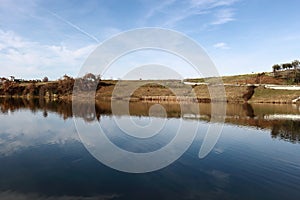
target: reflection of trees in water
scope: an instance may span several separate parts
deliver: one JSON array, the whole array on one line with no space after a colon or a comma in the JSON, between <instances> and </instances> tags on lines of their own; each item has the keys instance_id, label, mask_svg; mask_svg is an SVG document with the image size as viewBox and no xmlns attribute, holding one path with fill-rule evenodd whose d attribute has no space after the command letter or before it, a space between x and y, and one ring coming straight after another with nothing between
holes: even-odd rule
<instances>
[{"instance_id":1,"label":"reflection of trees in water","mask_svg":"<svg viewBox=\"0 0 300 200\"><path fill-rule=\"evenodd\" d=\"M92 103L85 102L87 103L81 102L83 103L78 103L73 105L73 106L75 109L76 110L75 117L79 117L84 119L87 122L91 122L97 120L99 121L100 120L100 116L101 114L98 108Z\"/></svg>"},{"instance_id":2,"label":"reflection of trees in water","mask_svg":"<svg viewBox=\"0 0 300 200\"><path fill-rule=\"evenodd\" d=\"M287 120L283 121L275 121L277 122L273 125L271 133L272 137L294 142L300 142L300 122L298 121Z\"/></svg>"},{"instance_id":3,"label":"reflection of trees in water","mask_svg":"<svg viewBox=\"0 0 300 200\"><path fill-rule=\"evenodd\" d=\"M251 118L255 117L254 113L254 109L253 108L250 104L246 103L244 104L243 105L243 109L244 109L246 113L246 117L247 116Z\"/></svg>"},{"instance_id":4,"label":"reflection of trees in water","mask_svg":"<svg viewBox=\"0 0 300 200\"><path fill-rule=\"evenodd\" d=\"M266 120L262 118L259 117L258 119L250 119L248 120L252 122L254 121L256 127L265 128L271 128L271 135L273 138L277 138L281 139L295 143L300 141L300 121L286 120ZM249 104L244 104L243 107L245 110L248 116L252 118L255 117L254 112L255 114L253 107Z\"/></svg>"},{"instance_id":5,"label":"reflection of trees in water","mask_svg":"<svg viewBox=\"0 0 300 200\"><path fill-rule=\"evenodd\" d=\"M48 112L53 112L57 114L63 118L64 119L68 119L66 118L72 117L72 104L66 102L60 101L62 102L50 101L45 101L45 99L41 98L42 99L36 98L32 98L28 99L22 98L0 98L0 109L2 113L14 112L21 109L27 109L35 113L38 111L43 111L43 116L46 117L48 116Z\"/></svg>"},{"instance_id":6,"label":"reflection of trees in water","mask_svg":"<svg viewBox=\"0 0 300 200\"><path fill-rule=\"evenodd\" d=\"M272 130L271 135L275 138L279 138L293 142L300 142L300 121L280 120L265 120L263 116L270 113L257 112L257 109L249 104L227 104L227 112L226 123L237 125L257 127L259 128ZM57 114L64 119L73 117L72 106L72 102L60 101L47 101L43 98L33 98L29 99L21 98L0 98L0 111L3 113L13 112L22 109L26 109L30 110L34 113L41 111L44 117L48 117L48 113L52 112ZM211 104L184 104L182 105L174 103L168 104L161 104L164 108L168 118L179 118L184 116L184 114L189 114L189 116L196 116L199 114L202 116L207 116L207 118L200 119L209 121L211 114ZM88 122L100 120L101 115L112 115L111 102L107 101L108 102L96 102L96 104L85 102L80 102L73 105L76 109L75 117L81 118ZM129 105L129 114L135 116L149 116L149 109L156 103L138 102L131 102ZM120 101L116 103L118 110L112 114L119 116L128 115L126 111L122 108L128 107L128 103ZM200 120L198 117L193 120ZM200 113L196 113L198 109ZM276 110L271 109L272 112Z\"/></svg>"}]
</instances>

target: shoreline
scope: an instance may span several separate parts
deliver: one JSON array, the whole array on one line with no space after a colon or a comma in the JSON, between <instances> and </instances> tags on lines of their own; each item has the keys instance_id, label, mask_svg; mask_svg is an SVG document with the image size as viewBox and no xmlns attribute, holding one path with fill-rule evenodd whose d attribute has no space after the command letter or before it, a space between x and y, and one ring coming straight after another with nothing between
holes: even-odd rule
<instances>
[{"instance_id":1,"label":"shoreline","mask_svg":"<svg viewBox=\"0 0 300 200\"><path fill-rule=\"evenodd\" d=\"M212 101L208 98L181 97L169 96L147 96L140 98L130 98L126 97L122 98L121 97L115 98L108 97L94 98L95 102L109 102L114 101L131 102L152 103L175 104L187 104L204 103L209 104L213 103L242 104L280 104L300 104L300 101L294 102L291 100L282 100L284 99L276 100L265 99L255 100L244 101L236 100L234 101L230 100L222 101L218 100ZM59 101L72 102L73 100L72 96L60 96L53 98L44 97L38 96L29 96L15 95L11 96L9 95L0 95L0 98L5 99L22 99L27 100L42 99L46 101L53 102ZM76 97L76 102L87 102L91 101L91 98L84 96L86 97Z\"/></svg>"},{"instance_id":2,"label":"shoreline","mask_svg":"<svg viewBox=\"0 0 300 200\"><path fill-rule=\"evenodd\" d=\"M7 89L4 85L0 86L0 97L5 98L23 98L27 99L34 98L43 98L50 101L62 100L67 101L72 101L73 94L76 94L76 100L85 101L90 100L93 98L97 101L106 101L119 100L135 102L181 102L190 103L188 102L199 103L223 102L232 103L257 103L280 104L296 104L300 103L300 90L295 90L283 89L287 86L279 85L274 89L275 86L270 87L266 87L266 84L250 84L244 85L224 83L224 86L203 84L187 85L180 80L134 81L122 81L102 80L97 83L92 81L85 83L74 90L74 79L69 78L64 80L42 83L32 83L24 84L11 83ZM223 96L217 94L224 94Z\"/></svg>"}]
</instances>

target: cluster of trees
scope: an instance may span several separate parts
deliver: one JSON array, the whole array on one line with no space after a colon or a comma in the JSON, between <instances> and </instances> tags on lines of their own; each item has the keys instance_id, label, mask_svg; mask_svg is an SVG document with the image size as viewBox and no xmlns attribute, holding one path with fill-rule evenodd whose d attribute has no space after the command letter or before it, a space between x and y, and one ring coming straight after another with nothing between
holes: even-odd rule
<instances>
[{"instance_id":1,"label":"cluster of trees","mask_svg":"<svg viewBox=\"0 0 300 200\"><path fill-rule=\"evenodd\" d=\"M294 62L281 64L276 64L272 66L273 70L273 72L279 71L280 70L295 69L295 70L299 69L300 65L300 61L296 60L292 61Z\"/></svg>"},{"instance_id":2,"label":"cluster of trees","mask_svg":"<svg viewBox=\"0 0 300 200\"><path fill-rule=\"evenodd\" d=\"M294 60L294 61L290 63L278 64L273 65L272 69L273 67L274 76L278 78L282 78L286 79L289 83L299 83L300 81L300 71L299 73L300 65L300 61L296 60Z\"/></svg>"}]
</instances>

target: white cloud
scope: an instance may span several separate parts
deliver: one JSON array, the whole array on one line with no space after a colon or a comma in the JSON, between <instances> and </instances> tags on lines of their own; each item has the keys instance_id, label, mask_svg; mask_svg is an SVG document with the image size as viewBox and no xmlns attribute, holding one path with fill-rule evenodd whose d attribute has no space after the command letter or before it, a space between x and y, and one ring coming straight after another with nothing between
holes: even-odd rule
<instances>
[{"instance_id":1,"label":"white cloud","mask_svg":"<svg viewBox=\"0 0 300 200\"><path fill-rule=\"evenodd\" d=\"M41 78L44 76L48 76L51 78L55 78L66 73L75 76L83 62L96 46L95 44L87 45L77 49L70 49L63 44L59 45L50 45L40 44L36 42L30 41L22 37L11 31L4 31L0 29L0 58L1 76L7 76L14 75L20 78Z\"/></svg>"},{"instance_id":2,"label":"white cloud","mask_svg":"<svg viewBox=\"0 0 300 200\"><path fill-rule=\"evenodd\" d=\"M219 49L230 49L230 48L227 43L221 42L219 43L217 43L213 45L214 48Z\"/></svg>"},{"instance_id":3,"label":"white cloud","mask_svg":"<svg viewBox=\"0 0 300 200\"><path fill-rule=\"evenodd\" d=\"M224 9L217 11L217 13L215 14L215 18L217 18L210 24L215 25L219 25L227 23L231 21L234 21L235 20L234 15L234 11L231 9Z\"/></svg>"}]
</instances>

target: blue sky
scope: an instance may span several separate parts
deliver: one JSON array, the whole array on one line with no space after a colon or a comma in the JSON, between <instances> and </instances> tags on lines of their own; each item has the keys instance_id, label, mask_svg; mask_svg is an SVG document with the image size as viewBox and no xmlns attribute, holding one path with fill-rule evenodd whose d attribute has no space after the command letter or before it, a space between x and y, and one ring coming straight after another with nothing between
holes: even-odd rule
<instances>
[{"instance_id":1,"label":"blue sky","mask_svg":"<svg viewBox=\"0 0 300 200\"><path fill-rule=\"evenodd\" d=\"M47 75L52 79L58 78L65 74L76 76L85 59L100 43L114 35L130 29L149 27L159 27L171 29L181 32L198 42L206 51L215 63L220 75L227 75L267 71L271 71L271 66L276 63L290 62L295 59L300 59L300 1L294 0L284 1L278 0L149 0L79 0L75 1L55 0L48 1L42 0L0 0L0 64L1 70L0 77L14 75L20 78L41 78ZM193 73L183 75L193 77ZM110 77L117 76L112 73Z\"/></svg>"}]
</instances>

